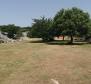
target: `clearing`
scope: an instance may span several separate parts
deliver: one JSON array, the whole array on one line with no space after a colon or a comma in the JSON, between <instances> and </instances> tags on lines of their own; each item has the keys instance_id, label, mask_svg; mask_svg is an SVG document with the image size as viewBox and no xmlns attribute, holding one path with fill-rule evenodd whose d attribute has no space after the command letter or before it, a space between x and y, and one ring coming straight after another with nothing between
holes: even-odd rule
<instances>
[{"instance_id":1,"label":"clearing","mask_svg":"<svg viewBox=\"0 0 91 84\"><path fill-rule=\"evenodd\" d=\"M91 84L91 46L90 44L80 45L51 45L43 43L33 43L25 42L21 42L19 43L15 43L9 44L11 43L5 44L0 44L0 84L53 84L53 81L52 83L51 79L56 80L60 83L58 84Z\"/></svg>"}]
</instances>

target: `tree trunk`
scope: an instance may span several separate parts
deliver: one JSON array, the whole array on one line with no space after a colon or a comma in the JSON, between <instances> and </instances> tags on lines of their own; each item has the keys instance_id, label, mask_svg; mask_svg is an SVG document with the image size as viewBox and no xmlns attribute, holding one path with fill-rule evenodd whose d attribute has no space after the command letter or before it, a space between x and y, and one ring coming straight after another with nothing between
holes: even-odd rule
<instances>
[{"instance_id":1,"label":"tree trunk","mask_svg":"<svg viewBox=\"0 0 91 84\"><path fill-rule=\"evenodd\" d=\"M70 39L71 37L70 44L74 43L73 42L73 36L71 34Z\"/></svg>"},{"instance_id":2,"label":"tree trunk","mask_svg":"<svg viewBox=\"0 0 91 84\"><path fill-rule=\"evenodd\" d=\"M63 42L64 40L64 34L63 36Z\"/></svg>"},{"instance_id":3,"label":"tree trunk","mask_svg":"<svg viewBox=\"0 0 91 84\"><path fill-rule=\"evenodd\" d=\"M49 41L54 41L54 38L49 38Z\"/></svg>"}]
</instances>

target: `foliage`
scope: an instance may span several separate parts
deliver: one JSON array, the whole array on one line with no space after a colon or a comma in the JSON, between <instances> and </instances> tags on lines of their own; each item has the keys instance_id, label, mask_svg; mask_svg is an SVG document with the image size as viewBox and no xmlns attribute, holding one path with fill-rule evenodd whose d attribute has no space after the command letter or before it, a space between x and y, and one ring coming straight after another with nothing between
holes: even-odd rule
<instances>
[{"instance_id":1,"label":"foliage","mask_svg":"<svg viewBox=\"0 0 91 84\"><path fill-rule=\"evenodd\" d=\"M21 30L20 28L21 32L25 32L30 31L31 27L21 27Z\"/></svg>"},{"instance_id":2,"label":"foliage","mask_svg":"<svg viewBox=\"0 0 91 84\"><path fill-rule=\"evenodd\" d=\"M22 32L20 32L20 27L13 25L5 25L0 27L1 29L2 34L5 34L6 35L10 38L14 39L19 38L22 34Z\"/></svg>"},{"instance_id":3,"label":"foliage","mask_svg":"<svg viewBox=\"0 0 91 84\"><path fill-rule=\"evenodd\" d=\"M90 40L88 39L91 38L91 21L87 24L88 28L88 34L86 36L86 40Z\"/></svg>"},{"instance_id":4,"label":"foliage","mask_svg":"<svg viewBox=\"0 0 91 84\"><path fill-rule=\"evenodd\" d=\"M51 33L52 27L52 20L50 19L48 19L44 17L40 18L42 19L33 19L34 23L33 22L32 28L30 32L27 34L31 37L42 38L44 42L45 41L49 41L53 40L52 31Z\"/></svg>"},{"instance_id":5,"label":"foliage","mask_svg":"<svg viewBox=\"0 0 91 84\"><path fill-rule=\"evenodd\" d=\"M87 25L90 20L89 15L89 14L80 9L79 9L75 7L71 8L73 9L63 9L58 12L54 18L54 22L55 30L58 30L56 31L58 35L66 35L71 37L71 44L73 41L73 36L86 36L88 33L88 25Z\"/></svg>"}]
</instances>

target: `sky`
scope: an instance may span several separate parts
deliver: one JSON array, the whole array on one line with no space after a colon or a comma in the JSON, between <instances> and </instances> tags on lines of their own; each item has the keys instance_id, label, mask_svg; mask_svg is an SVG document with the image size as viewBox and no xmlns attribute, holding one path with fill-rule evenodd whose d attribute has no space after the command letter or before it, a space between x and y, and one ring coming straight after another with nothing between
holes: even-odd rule
<instances>
[{"instance_id":1,"label":"sky","mask_svg":"<svg viewBox=\"0 0 91 84\"><path fill-rule=\"evenodd\" d=\"M91 0L0 0L0 25L14 24L18 26L24 27L28 26L32 26L31 25L33 21L31 20L35 18L41 18L39 17L44 16L48 18L53 18L58 11L63 8L68 8L77 7L82 9L87 12L89 12L90 16L91 14Z\"/></svg>"}]
</instances>

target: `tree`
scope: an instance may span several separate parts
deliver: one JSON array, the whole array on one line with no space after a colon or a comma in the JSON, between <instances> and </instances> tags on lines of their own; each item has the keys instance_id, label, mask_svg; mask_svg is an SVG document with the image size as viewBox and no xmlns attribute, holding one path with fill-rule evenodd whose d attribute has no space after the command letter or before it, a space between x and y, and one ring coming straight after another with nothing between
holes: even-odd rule
<instances>
[{"instance_id":1,"label":"tree","mask_svg":"<svg viewBox=\"0 0 91 84\"><path fill-rule=\"evenodd\" d=\"M63 28L63 24L62 24L64 21L63 16L65 11L66 10L62 9L55 15L54 19L53 28L54 28L55 36L60 37L58 36L63 35L64 36L63 32L62 34Z\"/></svg>"},{"instance_id":2,"label":"tree","mask_svg":"<svg viewBox=\"0 0 91 84\"><path fill-rule=\"evenodd\" d=\"M51 33L52 27L51 29L52 25L52 20L50 19L48 19L44 17L40 18L42 19L33 19L34 22L32 26L31 30L28 34L28 36L33 37L42 38L44 42L45 41L49 41L53 40L52 31Z\"/></svg>"},{"instance_id":3,"label":"tree","mask_svg":"<svg viewBox=\"0 0 91 84\"><path fill-rule=\"evenodd\" d=\"M3 25L5 26L1 26L1 31L2 33L7 35L9 39L10 38L15 39L20 37L22 35L20 31L20 27L13 25Z\"/></svg>"},{"instance_id":4,"label":"tree","mask_svg":"<svg viewBox=\"0 0 91 84\"><path fill-rule=\"evenodd\" d=\"M89 40L91 37L91 19L90 22L86 25L88 25L88 31L89 31L87 35L86 36L86 40Z\"/></svg>"},{"instance_id":5,"label":"tree","mask_svg":"<svg viewBox=\"0 0 91 84\"><path fill-rule=\"evenodd\" d=\"M63 9L58 12L54 18L54 22L56 27L55 28L55 29L58 28L58 31L56 31L60 33L57 34L61 35L65 35L70 36L71 40L70 43L73 43L73 37L76 36L86 36L88 33L88 26L87 25L90 20L89 15L89 14L78 8L74 7L71 9ZM59 31L60 29L60 32Z\"/></svg>"}]
</instances>

